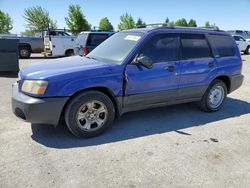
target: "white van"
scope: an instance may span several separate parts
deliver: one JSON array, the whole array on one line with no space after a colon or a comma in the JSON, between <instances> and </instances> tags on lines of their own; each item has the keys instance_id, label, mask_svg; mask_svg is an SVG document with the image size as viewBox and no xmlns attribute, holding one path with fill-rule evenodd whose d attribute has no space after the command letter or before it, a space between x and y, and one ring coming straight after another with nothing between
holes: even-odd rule
<instances>
[{"instance_id":1,"label":"white van","mask_svg":"<svg viewBox=\"0 0 250 188\"><path fill-rule=\"evenodd\" d=\"M53 31L55 32L54 35L52 31L50 31L50 35L45 36L44 39L44 52L43 54L47 57L54 57L65 56L69 56L74 55L74 49L76 37L74 36L72 36L66 32L62 31Z\"/></svg>"}]
</instances>

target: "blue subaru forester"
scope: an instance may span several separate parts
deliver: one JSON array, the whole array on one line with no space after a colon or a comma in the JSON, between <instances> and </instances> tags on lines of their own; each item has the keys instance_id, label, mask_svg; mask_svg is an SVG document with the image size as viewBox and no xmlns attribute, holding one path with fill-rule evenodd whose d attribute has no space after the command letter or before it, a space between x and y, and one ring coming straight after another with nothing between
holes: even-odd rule
<instances>
[{"instance_id":1,"label":"blue subaru forester","mask_svg":"<svg viewBox=\"0 0 250 188\"><path fill-rule=\"evenodd\" d=\"M208 112L218 111L222 107L227 95L241 86L243 79L241 72L242 66L241 56L236 44L231 36L225 32L220 30L168 27L159 27L155 28L134 29L120 32L115 34L100 45L85 57L76 56L35 64L21 70L19 74L19 81L13 85L12 104L13 111L15 115L31 123L58 125L59 119L63 117L70 131L77 137L91 137L99 135L112 125L113 120L118 116L130 111L188 102L199 101L202 109Z\"/></svg>"}]
</instances>

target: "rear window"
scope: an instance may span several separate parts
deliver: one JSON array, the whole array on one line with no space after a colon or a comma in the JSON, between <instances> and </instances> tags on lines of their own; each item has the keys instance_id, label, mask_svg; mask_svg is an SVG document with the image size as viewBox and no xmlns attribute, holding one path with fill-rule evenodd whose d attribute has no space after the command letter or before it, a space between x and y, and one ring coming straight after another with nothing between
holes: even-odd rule
<instances>
[{"instance_id":1,"label":"rear window","mask_svg":"<svg viewBox=\"0 0 250 188\"><path fill-rule=\"evenodd\" d=\"M210 57L212 56L208 43L204 35L196 34L181 34L182 53L182 58L185 59L201 58Z\"/></svg>"},{"instance_id":2,"label":"rear window","mask_svg":"<svg viewBox=\"0 0 250 188\"><path fill-rule=\"evenodd\" d=\"M90 34L88 39L87 44L89 46L98 46L100 44L109 37L107 34Z\"/></svg>"},{"instance_id":3,"label":"rear window","mask_svg":"<svg viewBox=\"0 0 250 188\"><path fill-rule=\"evenodd\" d=\"M79 34L76 40L76 44L81 47L83 47L86 43L87 35L89 34L85 33L80 33L82 34Z\"/></svg>"},{"instance_id":4,"label":"rear window","mask_svg":"<svg viewBox=\"0 0 250 188\"><path fill-rule=\"evenodd\" d=\"M222 35L214 35L210 34L209 36L209 40L211 45L213 49L215 49L220 57L224 57L233 56L235 55L235 51L232 38L230 36Z\"/></svg>"}]
</instances>

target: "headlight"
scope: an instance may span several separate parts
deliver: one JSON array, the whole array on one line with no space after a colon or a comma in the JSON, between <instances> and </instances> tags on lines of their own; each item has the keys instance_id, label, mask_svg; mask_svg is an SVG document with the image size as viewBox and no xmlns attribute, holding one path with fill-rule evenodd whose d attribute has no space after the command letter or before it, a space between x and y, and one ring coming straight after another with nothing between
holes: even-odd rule
<instances>
[{"instance_id":1,"label":"headlight","mask_svg":"<svg viewBox=\"0 0 250 188\"><path fill-rule=\"evenodd\" d=\"M22 87L22 91L27 93L36 94L44 94L48 85L48 82L47 81L39 80L25 80L23 83Z\"/></svg>"}]
</instances>

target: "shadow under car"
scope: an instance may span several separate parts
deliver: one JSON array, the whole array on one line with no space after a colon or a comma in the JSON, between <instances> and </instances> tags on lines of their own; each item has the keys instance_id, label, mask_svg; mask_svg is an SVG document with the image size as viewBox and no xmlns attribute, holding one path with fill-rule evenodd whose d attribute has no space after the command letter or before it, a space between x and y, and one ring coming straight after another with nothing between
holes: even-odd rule
<instances>
[{"instance_id":1,"label":"shadow under car","mask_svg":"<svg viewBox=\"0 0 250 188\"><path fill-rule=\"evenodd\" d=\"M68 130L66 125L61 124L55 128L50 125L38 125L32 124L31 126L33 134L32 139L41 144L48 147L61 149L68 148L92 146L116 142L131 139L174 131L185 136L191 136L189 134L179 130L196 126L202 126L208 123L235 117L250 113L250 103L240 100L231 98L227 98L223 107L220 111L212 113L208 113L201 111L192 103L170 106L140 111L132 112L123 115L119 121L114 122L112 130L109 130L102 135L98 137L86 139L79 139L73 136Z\"/></svg>"}]
</instances>

